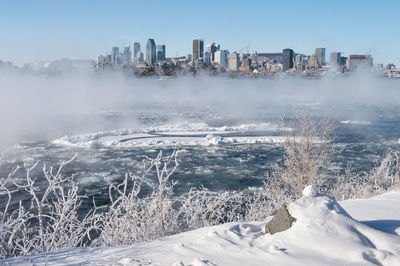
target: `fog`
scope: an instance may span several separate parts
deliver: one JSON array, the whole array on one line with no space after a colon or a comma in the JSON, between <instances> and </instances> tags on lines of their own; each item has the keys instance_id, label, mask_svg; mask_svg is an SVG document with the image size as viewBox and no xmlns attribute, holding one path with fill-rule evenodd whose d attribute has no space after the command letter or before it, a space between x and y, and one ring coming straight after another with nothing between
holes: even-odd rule
<instances>
[{"instance_id":1,"label":"fog","mask_svg":"<svg viewBox=\"0 0 400 266\"><path fill-rule=\"evenodd\" d=\"M374 77L367 73L354 74L348 77L332 76L311 80L300 78L292 78L271 80L265 79L231 79L219 77L208 77L180 78L165 80L127 78L119 75L95 76L78 75L74 76L50 77L4 73L0 73L0 122L1 126L0 143L1 148L23 141L44 140L55 138L68 134L88 133L93 131L143 127L143 121L138 118L138 114L149 114L162 117L166 120L185 120L192 113L200 113L206 116L220 117L230 123L243 122L262 122L269 116L280 116L292 113L297 109L305 107L319 115L335 116L341 119L373 120L378 118L377 108L391 106L395 109L400 102L400 85L399 81Z\"/></svg>"}]
</instances>

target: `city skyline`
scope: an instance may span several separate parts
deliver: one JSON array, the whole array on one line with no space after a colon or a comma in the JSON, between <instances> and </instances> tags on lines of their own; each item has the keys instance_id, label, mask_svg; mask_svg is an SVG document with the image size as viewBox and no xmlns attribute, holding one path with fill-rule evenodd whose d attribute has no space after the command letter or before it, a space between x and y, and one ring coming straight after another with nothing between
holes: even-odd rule
<instances>
[{"instance_id":1,"label":"city skyline","mask_svg":"<svg viewBox=\"0 0 400 266\"><path fill-rule=\"evenodd\" d=\"M287 47L304 54L312 54L316 47L326 47L326 56L335 51L340 51L347 55L352 54L373 54L376 63L389 63L400 64L400 54L399 49L400 37L394 34L388 18L395 17L399 8L395 1L387 1L383 4L375 1L336 1L322 4L316 1L289 1L283 4L278 1L255 1L250 5L232 5L225 1L202 1L195 14L191 3L183 1L156 1L151 4L145 1L74 1L22 0L17 3L8 0L0 2L0 27L3 37L0 43L0 60L12 61L18 65L33 61L57 59L63 57L78 59L94 59L111 47L123 47L137 40L144 47L148 38L152 38L168 47L166 57L173 57L191 53L192 40L200 38L204 39L204 43L216 42L231 52L243 50L266 52L278 52Z\"/></svg>"}]
</instances>

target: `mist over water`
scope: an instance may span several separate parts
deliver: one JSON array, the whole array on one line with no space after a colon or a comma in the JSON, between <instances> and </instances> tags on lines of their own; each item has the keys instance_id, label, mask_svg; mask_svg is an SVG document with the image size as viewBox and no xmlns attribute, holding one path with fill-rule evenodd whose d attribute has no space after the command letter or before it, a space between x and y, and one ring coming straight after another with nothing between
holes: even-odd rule
<instances>
[{"instance_id":1,"label":"mist over water","mask_svg":"<svg viewBox=\"0 0 400 266\"><path fill-rule=\"evenodd\" d=\"M261 186L265 172L275 163L281 161L283 152L279 139L282 117L292 117L299 112L309 113L317 119L325 117L337 123L334 147L337 152L333 160L332 174L343 171L349 163L355 172L368 171L388 148L399 150L400 124L400 81L372 77L369 73L360 73L349 77L327 76L317 80L294 78L270 80L266 79L233 79L214 77L179 78L170 80L140 79L128 78L119 75L97 76L69 76L53 77L0 74L1 93L0 106L0 145L2 150L10 147L0 169L0 175L5 175L14 165L42 161L51 165L70 158L77 152L77 157L68 167L67 172L76 174L77 182L87 195L106 195L105 175L116 182L121 181L125 172L138 171L145 156L155 156L160 149L168 152L178 148L181 163L173 179L180 181L176 187L177 193L183 193L192 187L204 186L213 190L236 190L251 189Z\"/></svg>"},{"instance_id":2,"label":"mist over water","mask_svg":"<svg viewBox=\"0 0 400 266\"><path fill-rule=\"evenodd\" d=\"M160 119L171 121L185 121L187 116L193 113L201 113L214 119L219 117L227 123L256 122L265 121L269 117L274 116L278 117L292 113L297 110L305 107L319 115L335 116L345 120L367 120L371 122L379 118L378 108L396 108L400 102L399 81L375 78L366 73L348 77L325 77L319 80L310 80L295 78L276 80L259 79L255 80L230 79L205 77L193 78L180 78L172 80L130 79L116 75L103 77L93 76L52 77L13 75L0 75L1 92L0 107L0 121L2 128L0 146L5 147L24 140L44 140L59 137L66 134L76 134L123 128L139 128L144 125L137 114L149 114Z\"/></svg>"}]
</instances>

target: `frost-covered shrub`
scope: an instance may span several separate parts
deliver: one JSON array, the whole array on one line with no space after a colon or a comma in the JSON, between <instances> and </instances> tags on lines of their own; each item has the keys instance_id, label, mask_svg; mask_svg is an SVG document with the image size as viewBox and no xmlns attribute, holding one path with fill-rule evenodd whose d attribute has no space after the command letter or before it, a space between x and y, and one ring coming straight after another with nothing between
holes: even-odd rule
<instances>
[{"instance_id":1,"label":"frost-covered shrub","mask_svg":"<svg viewBox=\"0 0 400 266\"><path fill-rule=\"evenodd\" d=\"M369 173L357 174L352 174L350 168L346 169L346 174L342 176L338 176L330 185L327 191L338 199L361 198L365 198L374 196L378 194L386 192L390 190L400 189L400 173L399 156L395 153L389 150L382 158L378 165L372 169Z\"/></svg>"},{"instance_id":2,"label":"frost-covered shrub","mask_svg":"<svg viewBox=\"0 0 400 266\"><path fill-rule=\"evenodd\" d=\"M0 253L2 258L6 257L40 253L55 250L61 248L65 248L81 246L85 246L90 238L90 232L93 228L93 212L88 212L85 217L78 218L78 211L81 205L83 196L78 195L78 187L73 181L73 176L66 176L62 175L63 168L75 158L70 159L72 160L62 162L58 168L48 167L44 164L40 175L33 177L32 171L38 166L38 162L32 166L24 165L24 168L17 167L5 178L0 178L0 191L6 192L7 203L4 208L0 213L2 217L0 228L0 236L1 246ZM8 210L12 195L16 190L25 191L30 199L30 203L28 208L24 208L23 204L19 202L19 208L13 211ZM25 182L21 184L13 183L12 178L17 171L25 171ZM16 189L11 191L9 187L13 187Z\"/></svg>"},{"instance_id":3,"label":"frost-covered shrub","mask_svg":"<svg viewBox=\"0 0 400 266\"><path fill-rule=\"evenodd\" d=\"M332 150L328 147L332 140L332 134L335 127L334 124L325 120L318 124L308 116L304 115L295 117L295 119L283 122L284 134L284 155L282 164L276 164L270 172L267 172L266 177L264 182L266 194L276 207L284 202L291 201L300 197L303 189L310 184L314 184L318 185L324 182L325 177L326 165L329 161Z\"/></svg>"}]
</instances>

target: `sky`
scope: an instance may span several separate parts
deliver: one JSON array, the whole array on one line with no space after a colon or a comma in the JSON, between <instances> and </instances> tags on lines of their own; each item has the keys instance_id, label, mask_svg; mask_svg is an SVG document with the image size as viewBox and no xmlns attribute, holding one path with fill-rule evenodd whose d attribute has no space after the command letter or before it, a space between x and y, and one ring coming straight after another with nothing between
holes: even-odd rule
<instances>
[{"instance_id":1,"label":"sky","mask_svg":"<svg viewBox=\"0 0 400 266\"><path fill-rule=\"evenodd\" d=\"M54 60L63 57L74 59L96 59L98 55L108 53L113 46L123 47L139 40L143 50L148 38L154 38L157 44L165 44L168 57L191 53L192 40L200 38L207 43L215 42L220 44L222 49L246 52L248 47L249 51L268 52L280 52L284 48L291 48L297 53L312 54L316 47L326 47L327 62L331 51L341 51L346 56L350 54L372 54L375 63L394 63L400 66L400 36L396 19L400 10L398 0L378 1L374 0L302 1L291 0L279 1L272 0L230 1L155 0L151 1L130 0L0 0L0 60L13 62L18 65L39 60Z\"/></svg>"}]
</instances>

